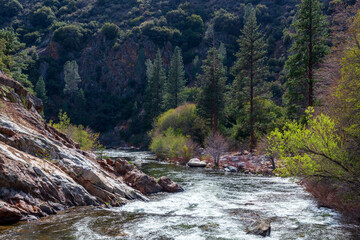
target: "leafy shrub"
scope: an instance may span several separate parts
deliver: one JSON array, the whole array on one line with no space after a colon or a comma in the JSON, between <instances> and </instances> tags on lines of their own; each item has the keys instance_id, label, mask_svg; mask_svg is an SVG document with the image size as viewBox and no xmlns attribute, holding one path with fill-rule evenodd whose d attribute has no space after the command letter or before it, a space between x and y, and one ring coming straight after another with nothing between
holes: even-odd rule
<instances>
[{"instance_id":1,"label":"leafy shrub","mask_svg":"<svg viewBox=\"0 0 360 240\"><path fill-rule=\"evenodd\" d=\"M19 13L23 8L21 4L16 0L0 0L0 15L6 17L13 17L18 15Z\"/></svg>"},{"instance_id":2,"label":"leafy shrub","mask_svg":"<svg viewBox=\"0 0 360 240\"><path fill-rule=\"evenodd\" d=\"M276 170L284 176L295 176L311 178L317 180L322 178L329 179L333 179L350 185L359 193L360 177L359 179L360 167L360 163L356 158L351 155L350 150L345 148L347 139L339 132L335 123L329 116L322 114L318 116L313 116L313 109L309 108L306 112L307 116L307 127L301 123L293 122L287 123L282 130L277 129L270 134L269 138L269 153L279 158L284 167Z\"/></svg>"},{"instance_id":3,"label":"leafy shrub","mask_svg":"<svg viewBox=\"0 0 360 240\"><path fill-rule=\"evenodd\" d=\"M114 39L119 36L120 32L120 28L115 24L111 23L104 23L101 29L101 31L105 36L106 38L110 40Z\"/></svg>"},{"instance_id":4,"label":"leafy shrub","mask_svg":"<svg viewBox=\"0 0 360 240\"><path fill-rule=\"evenodd\" d=\"M256 138L260 138L269 133L277 128L281 128L286 121L286 118L284 110L282 107L278 106L273 102L271 100L256 98L254 102L255 109L254 113L255 121L255 132ZM248 115L247 113L250 111L250 105L248 102L243 109L239 110L244 114L238 113L237 123L233 126L232 133L232 137L235 139L242 140L250 136L250 129Z\"/></svg>"},{"instance_id":5,"label":"leafy shrub","mask_svg":"<svg viewBox=\"0 0 360 240\"><path fill-rule=\"evenodd\" d=\"M49 7L45 7L45 6L41 8L40 8L33 13L31 17L31 23L35 26L47 27L48 26L52 24L56 18L51 8Z\"/></svg>"},{"instance_id":6,"label":"leafy shrub","mask_svg":"<svg viewBox=\"0 0 360 240\"><path fill-rule=\"evenodd\" d=\"M54 32L53 36L53 40L62 44L63 47L67 50L79 50L87 36L87 31L81 27L77 25L71 24L72 25L67 25L59 28Z\"/></svg>"},{"instance_id":7,"label":"leafy shrub","mask_svg":"<svg viewBox=\"0 0 360 240\"><path fill-rule=\"evenodd\" d=\"M67 115L67 113L60 110L59 115L58 114L59 121L58 123L54 123L50 121L49 125L62 132L72 139L76 142L80 144L81 149L87 151L98 150L96 149L102 148L102 146L99 142L99 133L94 133L88 128L84 128L84 126L80 125L77 126L70 123L70 119Z\"/></svg>"},{"instance_id":8,"label":"leafy shrub","mask_svg":"<svg viewBox=\"0 0 360 240\"><path fill-rule=\"evenodd\" d=\"M41 38L41 34L37 31L34 32L25 34L23 37L23 41L27 44L29 45L37 43L39 43Z\"/></svg>"},{"instance_id":9,"label":"leafy shrub","mask_svg":"<svg viewBox=\"0 0 360 240\"><path fill-rule=\"evenodd\" d=\"M156 154L156 156L162 159L167 159L165 158L174 159L186 163L198 153L198 145L192 142L190 138L178 133L176 133L174 129L170 127L164 133L157 136L153 138L150 146L150 150Z\"/></svg>"},{"instance_id":10,"label":"leafy shrub","mask_svg":"<svg viewBox=\"0 0 360 240\"><path fill-rule=\"evenodd\" d=\"M155 121L155 126L152 134L155 136L160 135L166 131L167 129L171 128L177 133L181 134L185 136L189 136L194 141L201 144L205 138L207 134L208 130L203 119L200 118L196 113L196 104L185 104L175 109L171 109L159 116L156 122Z\"/></svg>"}]
</instances>

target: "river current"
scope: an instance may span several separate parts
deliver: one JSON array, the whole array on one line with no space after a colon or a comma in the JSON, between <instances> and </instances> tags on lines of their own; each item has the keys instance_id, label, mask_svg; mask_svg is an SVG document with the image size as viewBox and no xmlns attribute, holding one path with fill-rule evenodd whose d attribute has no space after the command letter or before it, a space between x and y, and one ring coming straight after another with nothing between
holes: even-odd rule
<instances>
[{"instance_id":1,"label":"river current","mask_svg":"<svg viewBox=\"0 0 360 240\"><path fill-rule=\"evenodd\" d=\"M22 239L51 240L56 239L77 240L144 239L149 240L156 239L197 240L264 239L262 237L246 234L245 230L248 222L252 219L261 218L271 218L271 236L265 239L299 239L316 240L331 239L335 240L350 239L360 239L356 232L356 226L346 222L338 212L330 209L319 207L315 199L300 186L290 179L258 176L250 176L242 174L220 173L202 169L193 169L154 161L152 155L146 152L107 151L106 155L112 157L123 157L140 164L139 168L146 173L156 178L167 176L180 183L185 188L184 192L173 194L160 194L150 195L150 202L134 201L120 208L104 209L89 207L70 209L54 216L50 216L39 221L27 223L20 223L13 226L0 227L0 239Z\"/></svg>"}]
</instances>

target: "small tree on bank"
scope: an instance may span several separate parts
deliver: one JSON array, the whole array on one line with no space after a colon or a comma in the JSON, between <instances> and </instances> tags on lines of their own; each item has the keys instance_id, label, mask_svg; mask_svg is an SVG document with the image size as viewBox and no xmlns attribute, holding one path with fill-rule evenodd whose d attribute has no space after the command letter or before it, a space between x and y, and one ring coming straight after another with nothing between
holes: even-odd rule
<instances>
[{"instance_id":1,"label":"small tree on bank","mask_svg":"<svg viewBox=\"0 0 360 240\"><path fill-rule=\"evenodd\" d=\"M220 162L220 158L222 154L226 152L228 149L228 145L226 141L219 133L214 133L216 134L211 134L206 140L206 152L211 155L214 161L215 166L218 167Z\"/></svg>"}]
</instances>

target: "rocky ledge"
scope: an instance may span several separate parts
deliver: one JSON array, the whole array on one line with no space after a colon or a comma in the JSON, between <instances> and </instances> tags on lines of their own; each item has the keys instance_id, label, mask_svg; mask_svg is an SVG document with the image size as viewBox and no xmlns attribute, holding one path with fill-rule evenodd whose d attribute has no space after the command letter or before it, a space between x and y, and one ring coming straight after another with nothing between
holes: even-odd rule
<instances>
[{"instance_id":1,"label":"rocky ledge","mask_svg":"<svg viewBox=\"0 0 360 240\"><path fill-rule=\"evenodd\" d=\"M182 191L182 187L165 177L157 181L143 173L134 166L121 159L115 161L107 160L98 160L93 153L80 150L79 145L62 133L48 125L39 114L43 109L41 101L27 92L20 84L13 80L8 78L0 73L0 224L10 224L23 220L35 220L69 207L91 205L98 206L106 204L113 206L118 206L135 199L148 200L144 195L161 191L172 192Z\"/></svg>"}]
</instances>

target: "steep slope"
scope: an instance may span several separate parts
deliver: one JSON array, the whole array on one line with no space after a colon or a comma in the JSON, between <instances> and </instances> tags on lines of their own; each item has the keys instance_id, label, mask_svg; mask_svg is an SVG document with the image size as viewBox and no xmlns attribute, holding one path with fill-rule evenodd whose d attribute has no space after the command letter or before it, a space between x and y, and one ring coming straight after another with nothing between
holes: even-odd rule
<instances>
[{"instance_id":1,"label":"steep slope","mask_svg":"<svg viewBox=\"0 0 360 240\"><path fill-rule=\"evenodd\" d=\"M163 187L157 184L155 179L147 176L133 167L128 167L126 171L118 172L118 165L124 165L124 161L120 159L113 164L108 165L105 161L100 160L101 166L94 154L80 150L79 145L47 124L38 113L42 108L41 102L26 91L19 83L0 74L0 224L12 223L20 220L33 219L51 214L68 207L76 206L109 204L113 206L124 204L127 200L138 199L144 200L148 199L140 192L147 193L164 191ZM136 176L131 183L137 182L136 187L139 191L129 186L130 182L123 179L124 174Z\"/></svg>"}]
</instances>

